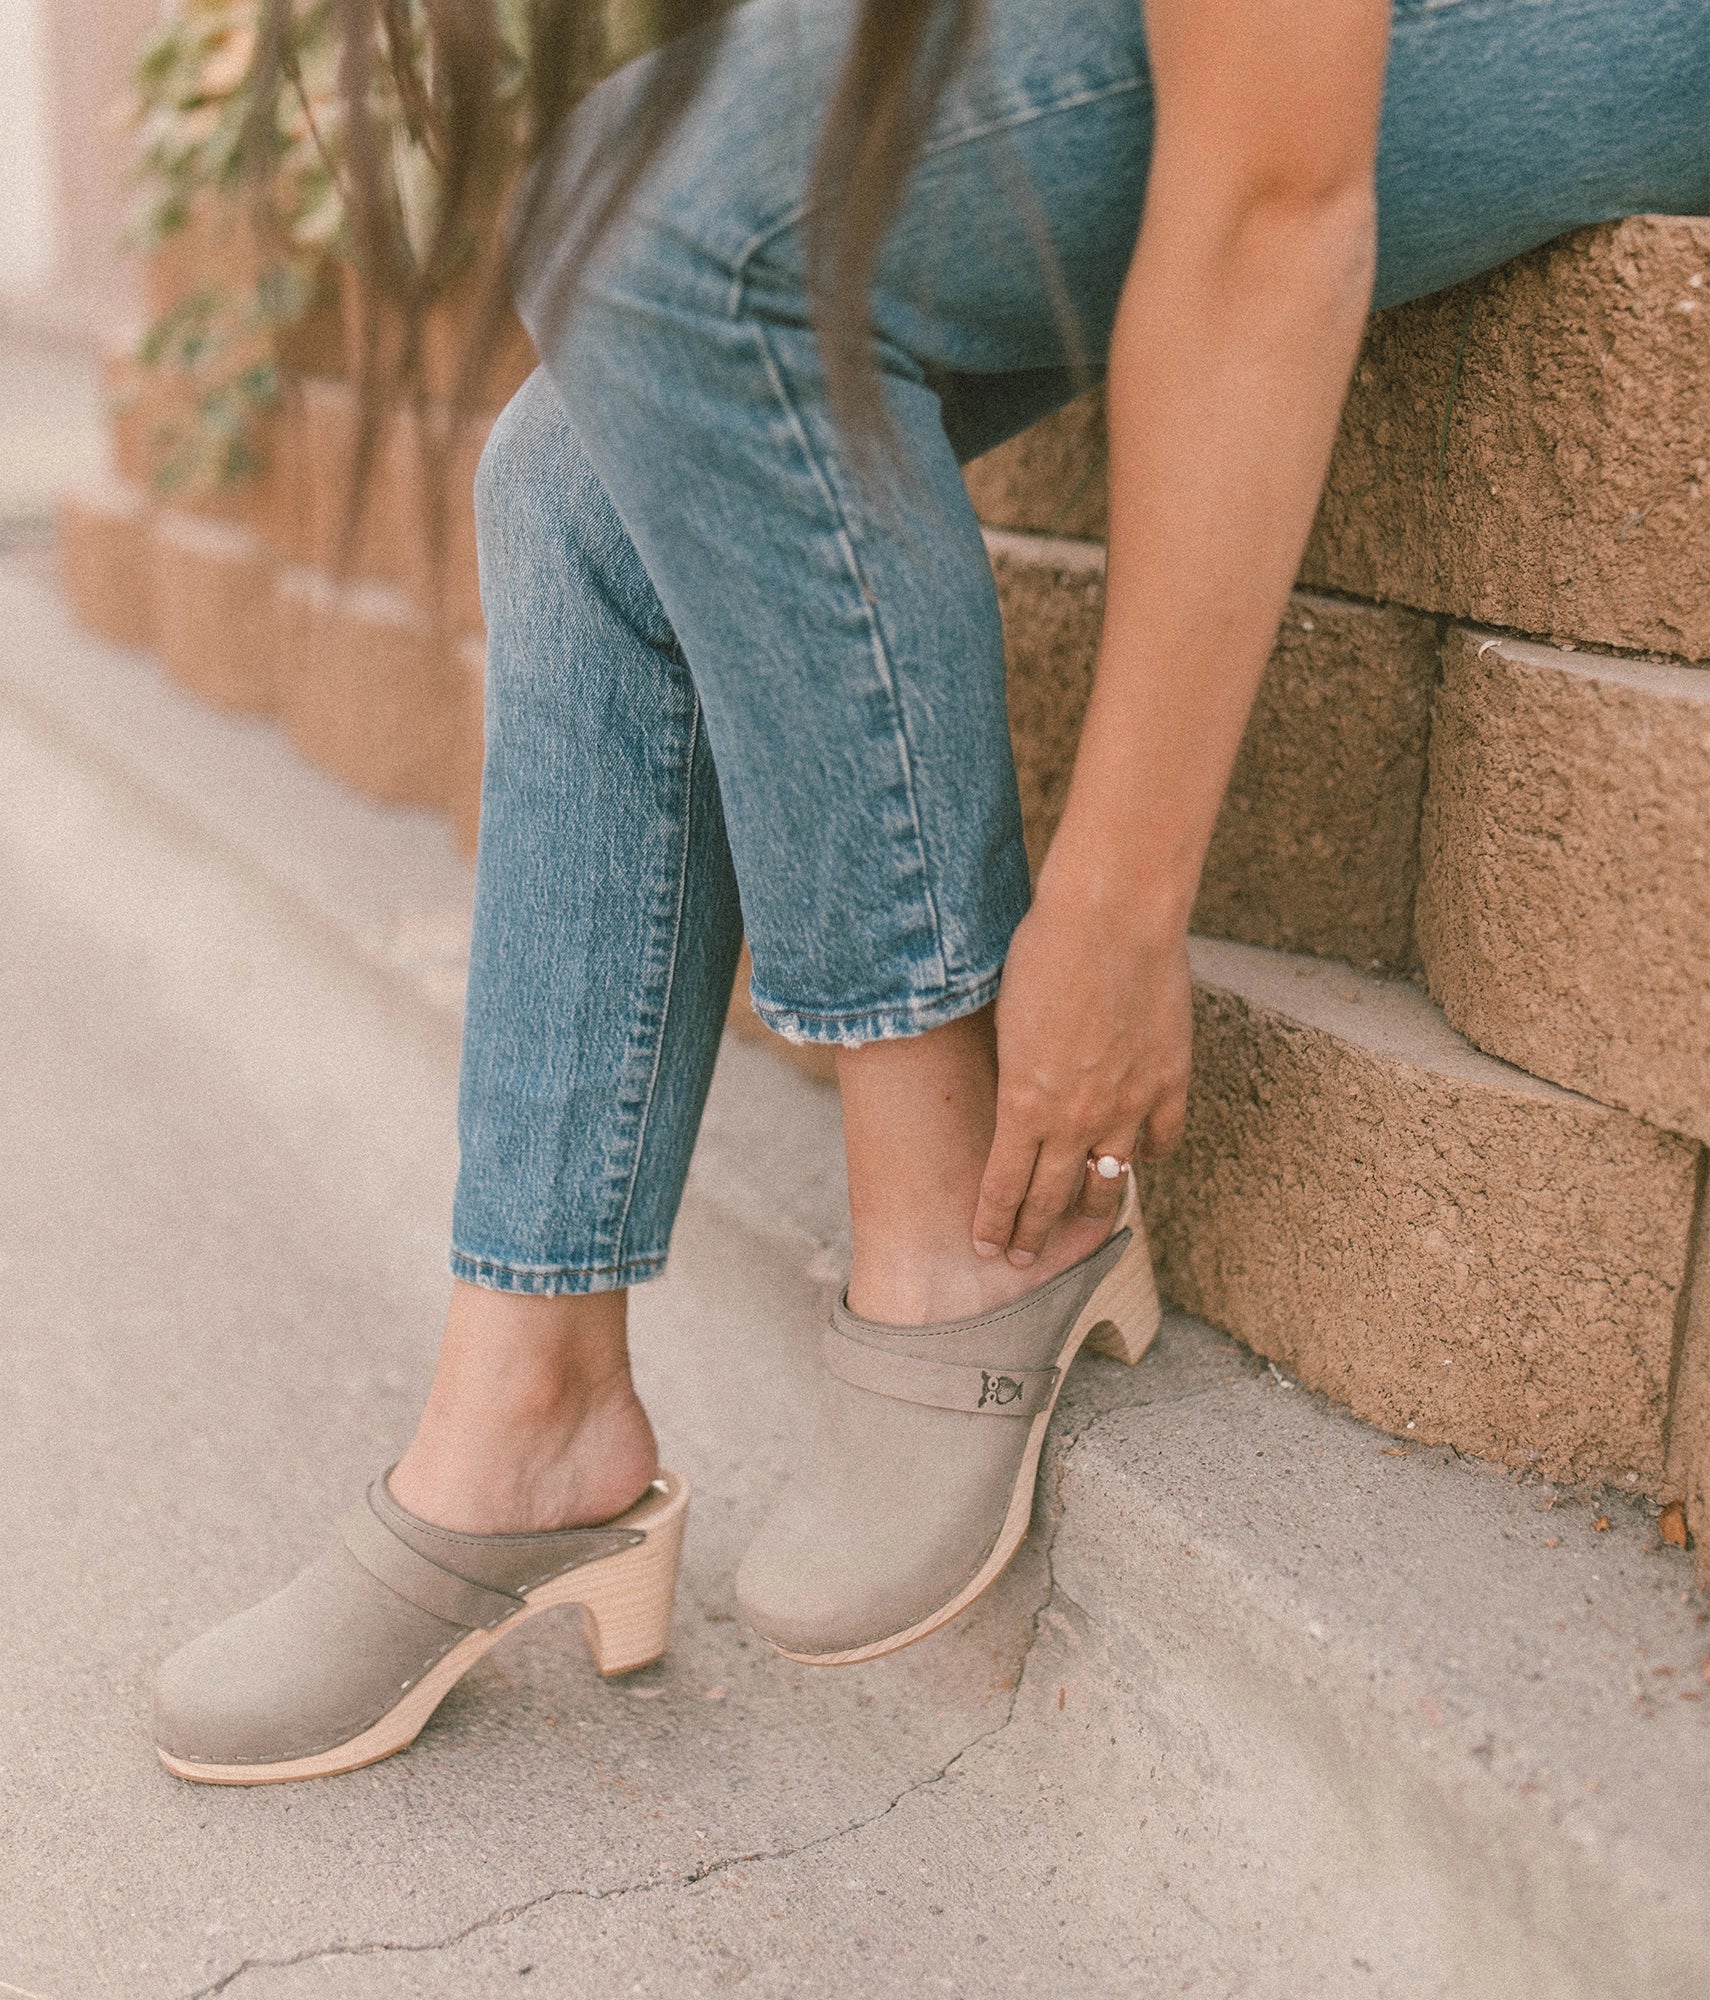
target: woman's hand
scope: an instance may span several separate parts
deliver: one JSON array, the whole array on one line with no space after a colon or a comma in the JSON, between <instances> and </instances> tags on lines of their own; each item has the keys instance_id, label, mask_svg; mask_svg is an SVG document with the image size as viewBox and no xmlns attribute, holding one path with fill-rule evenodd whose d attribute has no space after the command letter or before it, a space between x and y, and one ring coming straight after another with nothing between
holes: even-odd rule
<instances>
[{"instance_id":1,"label":"woman's hand","mask_svg":"<svg viewBox=\"0 0 1710 2000\"><path fill-rule=\"evenodd\" d=\"M1103 904L1099 887L1047 867L1033 906L1013 936L996 1007L998 1062L997 1126L974 1220L975 1247L985 1257L1006 1252L1012 1264L1031 1264L1054 1224L1073 1208L1092 1216L1112 1214L1122 1195L1122 1178L1106 1180L1088 1171L1088 1155L1155 1158L1174 1146L1184 1126L1192 1028L1184 914L1149 918L1133 908Z\"/></svg>"}]
</instances>

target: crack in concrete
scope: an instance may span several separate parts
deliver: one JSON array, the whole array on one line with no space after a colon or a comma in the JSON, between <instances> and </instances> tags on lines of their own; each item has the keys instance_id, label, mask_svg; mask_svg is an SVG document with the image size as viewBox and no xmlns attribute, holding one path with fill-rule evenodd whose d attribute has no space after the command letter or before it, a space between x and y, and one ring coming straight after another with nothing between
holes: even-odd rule
<instances>
[{"instance_id":1,"label":"crack in concrete","mask_svg":"<svg viewBox=\"0 0 1710 2000\"><path fill-rule=\"evenodd\" d=\"M1060 1493L1068 1459L1103 1413L1091 1412L1052 1453L1055 1517L1042 1543L1046 1588L1028 1618L1027 1636L1002 1718L968 1739L938 1768L911 1782L879 1809L792 1845L715 1858L683 1874L662 1875L595 1890L561 1886L487 1913L441 1938L413 1942L373 1940L312 1946L288 1956L246 1958L221 1976L184 1996L184 2000L215 2000L249 1972L283 1969L331 1958L392 1954L434 1954L450 1950L485 1931L501 1928L559 1900L580 1898L595 1903L665 1890L693 1888L735 1868L793 1859L877 1826L909 1800L948 1781L963 1760L1004 1734L1014 1723L1029 1666L1047 1615L1058 1595L1052 1560L1054 1546L1064 1518Z\"/></svg>"},{"instance_id":2,"label":"crack in concrete","mask_svg":"<svg viewBox=\"0 0 1710 2000\"><path fill-rule=\"evenodd\" d=\"M674 1888L693 1888L733 1869L793 1860L878 1825L912 1798L948 1782L959 1762L1012 1727L1045 1616L1057 1595L1051 1554L1062 1525L1062 1475L1069 1455L1099 1419L1095 1411L1053 1452L1056 1517L1042 1547L1047 1587L1028 1617L1028 1634L1002 1719L971 1737L937 1768L909 1783L882 1807L792 1845L721 1856L683 1874L652 1876L606 1888L552 1888L491 1911L441 1938L426 1938L414 1945L387 1938L367 1938L355 1944L314 1944L283 1958L245 1958L215 1980L186 1994L183 2000L209 2000L231 1989L247 1972L281 1972L328 1958L368 1958L389 1952L449 1952L485 1930L497 1930L566 1897L604 1903Z\"/></svg>"}]
</instances>

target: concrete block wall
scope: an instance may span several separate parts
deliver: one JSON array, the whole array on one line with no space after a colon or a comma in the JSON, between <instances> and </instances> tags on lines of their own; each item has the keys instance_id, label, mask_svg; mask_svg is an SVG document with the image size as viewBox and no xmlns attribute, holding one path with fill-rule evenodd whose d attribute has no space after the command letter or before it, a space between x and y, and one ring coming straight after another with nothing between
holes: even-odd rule
<instances>
[{"instance_id":1,"label":"concrete block wall","mask_svg":"<svg viewBox=\"0 0 1710 2000\"><path fill-rule=\"evenodd\" d=\"M1710 659L1710 448L1705 405L1706 360L1710 353L1710 219L1639 217L1553 243L1480 281L1378 317L1355 377L1335 464L1302 575L1316 586L1430 608L1463 619L1570 644Z\"/></svg>"},{"instance_id":2,"label":"concrete block wall","mask_svg":"<svg viewBox=\"0 0 1710 2000\"><path fill-rule=\"evenodd\" d=\"M1195 915L1198 1052L1188 1137L1144 1185L1164 1291L1396 1436L1685 1503L1692 1530L1710 1548L1710 1255L1703 1190L1710 1119L1710 561L1704 494L1710 471L1710 220L1639 218L1565 238L1479 283L1375 318L1358 369L1323 505L1218 825ZM472 844L478 795L481 648L467 488L484 421L453 439L445 558L431 564L421 529L425 466L455 380L456 308L435 329L431 405L382 439L368 517L345 521L361 303L346 294L334 335L318 327L311 378L268 424L268 472L235 492L163 504L148 491L163 392L133 393L117 424L118 485L68 502L61 529L67 583L90 623L129 644L153 643L169 671L212 698L278 715L306 754L380 797L443 804ZM968 468L1006 617L1011 717L1030 854L1039 860L1059 813L1094 662L1103 583L1103 413L1096 393ZM481 400L494 409L528 361L514 334Z\"/></svg>"},{"instance_id":3,"label":"concrete block wall","mask_svg":"<svg viewBox=\"0 0 1710 2000\"><path fill-rule=\"evenodd\" d=\"M1479 282L1374 318L1358 367L1321 510L1215 838L1195 915L1197 1063L1186 1142L1145 1179L1162 1289L1375 1424L1556 1477L1608 1481L1684 1506L1710 1580L1710 1229L1704 1197L1710 1063L1710 219L1639 217L1560 240ZM1041 855L1062 799L1097 644L1105 510L1100 399L1094 394L969 468L969 487L988 532L1009 634L1011 705L1031 853Z\"/></svg>"},{"instance_id":4,"label":"concrete block wall","mask_svg":"<svg viewBox=\"0 0 1710 2000\"><path fill-rule=\"evenodd\" d=\"M1422 841L1418 936L1432 990L1453 1022L1482 1046L1550 1079L1710 1142L1710 668L1548 648L1456 627L1445 645Z\"/></svg>"},{"instance_id":5,"label":"concrete block wall","mask_svg":"<svg viewBox=\"0 0 1710 2000\"><path fill-rule=\"evenodd\" d=\"M396 417L376 442L366 503L356 521L347 517L350 473L359 444L358 393L365 335L362 301L352 284L317 308L292 337L293 387L253 427L258 473L210 490L170 480L199 385L147 370L124 352L107 363L114 478L64 498L58 523L62 573L70 596L88 625L124 644L151 647L174 679L215 703L277 718L306 756L380 799L445 808L472 851L479 803L481 618L471 498L474 467L492 417L533 362L521 326L507 325L468 419L451 417L470 318L469 298L454 299L433 318L424 347L425 403ZM255 266L243 218L205 208L150 261L146 291L156 317L195 292L242 283ZM436 551L428 523L434 492L444 494L443 536Z\"/></svg>"},{"instance_id":6,"label":"concrete block wall","mask_svg":"<svg viewBox=\"0 0 1710 2000\"><path fill-rule=\"evenodd\" d=\"M1437 621L1413 612L1297 591L1288 608L1207 860L1193 926L1200 932L1345 959L1368 968L1406 969L1414 965L1413 920L1430 705L1440 655ZM1062 807L1092 676L1102 611L1103 545L987 529L1005 622L1010 714L1030 859L1038 867Z\"/></svg>"},{"instance_id":7,"label":"concrete block wall","mask_svg":"<svg viewBox=\"0 0 1710 2000\"><path fill-rule=\"evenodd\" d=\"M1147 1178L1155 1254L1178 1302L1236 1328L1257 1351L1383 1428L1568 1478L1610 1477L1655 1493L1661 1479L1676 1321L1690 1246L1700 1149L1692 1142L1486 1055L1456 1033L1417 984L1362 976L1337 963L1204 938L1194 944L1198 1068L1190 1128L1181 1150Z\"/></svg>"}]
</instances>

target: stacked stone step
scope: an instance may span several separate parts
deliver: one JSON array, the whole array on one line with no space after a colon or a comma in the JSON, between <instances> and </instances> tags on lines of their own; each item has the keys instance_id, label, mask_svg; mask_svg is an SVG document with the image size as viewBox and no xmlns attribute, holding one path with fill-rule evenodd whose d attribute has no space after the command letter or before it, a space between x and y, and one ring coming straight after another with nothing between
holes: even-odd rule
<instances>
[{"instance_id":1,"label":"stacked stone step","mask_svg":"<svg viewBox=\"0 0 1710 2000\"><path fill-rule=\"evenodd\" d=\"M481 619L470 496L475 462L492 417L533 364L522 329L508 328L467 419L450 417L469 326L467 301L453 301L430 320L424 345L424 401L392 417L377 440L362 510L350 518L351 469L358 449L363 310L356 286L348 285L292 333L288 389L251 427L255 472L216 485L175 480L199 384L139 364L128 343L107 359L115 476L104 485L67 494L59 513L63 581L86 623L119 642L153 649L171 676L215 704L277 718L307 757L378 799L448 809L467 848L475 842L481 749ZM241 215L205 209L150 262L147 307L157 319L200 292L237 296L252 281L255 261ZM432 526L437 494L444 514L437 537Z\"/></svg>"},{"instance_id":2,"label":"stacked stone step","mask_svg":"<svg viewBox=\"0 0 1710 2000\"><path fill-rule=\"evenodd\" d=\"M1198 1056L1187 1140L1145 1185L1164 1291L1373 1423L1557 1478L1612 1481L1684 1513L1710 1548L1710 1248L1703 1216L1710 1091L1710 221L1640 218L1566 238L1478 283L1376 318L1358 368L1322 511L1235 772L1195 913ZM440 404L396 424L382 445L368 510L353 535L344 510L356 419L349 303L301 336L309 379L270 420L265 474L226 493L166 500L155 494L161 391L121 380L117 489L70 499L61 518L66 580L86 619L219 702L278 716L307 755L377 797L447 806L473 840L479 763L479 607L466 494L484 419L455 439L441 560L427 553L420 424L444 423ZM969 469L1005 607L1012 720L1030 851L1037 861L1059 812L1097 645L1103 571L1102 410L1091 396ZM157 272L157 308L240 252L207 230ZM442 403L454 378L461 327L451 312L436 323L427 374ZM518 335L485 388L494 409L529 362Z\"/></svg>"},{"instance_id":3,"label":"stacked stone step","mask_svg":"<svg viewBox=\"0 0 1710 2000\"><path fill-rule=\"evenodd\" d=\"M1559 241L1480 282L1376 317L1360 360L1323 505L1218 828L1195 917L1197 1063L1186 1142L1146 1179L1147 1208L1165 1292L1375 1424L1559 1478L1612 1482L1684 1509L1702 1548L1710 1535L1710 1251L1704 1215L1704 1142L1710 1141L1710 220L1637 218ZM1060 805L1097 643L1102 577L1101 411L1094 396L970 468L1006 607L1014 729L1032 852L1041 852Z\"/></svg>"}]
</instances>

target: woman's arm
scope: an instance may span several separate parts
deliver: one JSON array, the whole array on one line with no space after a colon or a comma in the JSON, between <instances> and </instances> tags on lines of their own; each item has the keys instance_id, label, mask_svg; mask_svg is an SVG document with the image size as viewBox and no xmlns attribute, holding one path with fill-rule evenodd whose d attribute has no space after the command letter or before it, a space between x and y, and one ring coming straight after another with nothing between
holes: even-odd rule
<instances>
[{"instance_id":1,"label":"woman's arm","mask_svg":"<svg viewBox=\"0 0 1710 2000\"><path fill-rule=\"evenodd\" d=\"M1369 302L1375 259L1374 166L1389 18L1389 0L1145 0L1157 120L1142 228L1117 315L1109 359L1110 521L1106 607L1096 677L1064 814L1006 966L998 1006L999 1120L975 1221L976 1246L1027 1263L1053 1223L1078 1199L1091 1212L1115 1207L1121 1184L1087 1182L1088 1150L1155 1155L1176 1142L1185 1116L1190 1031L1185 931L1222 795L1309 531Z\"/></svg>"}]
</instances>

